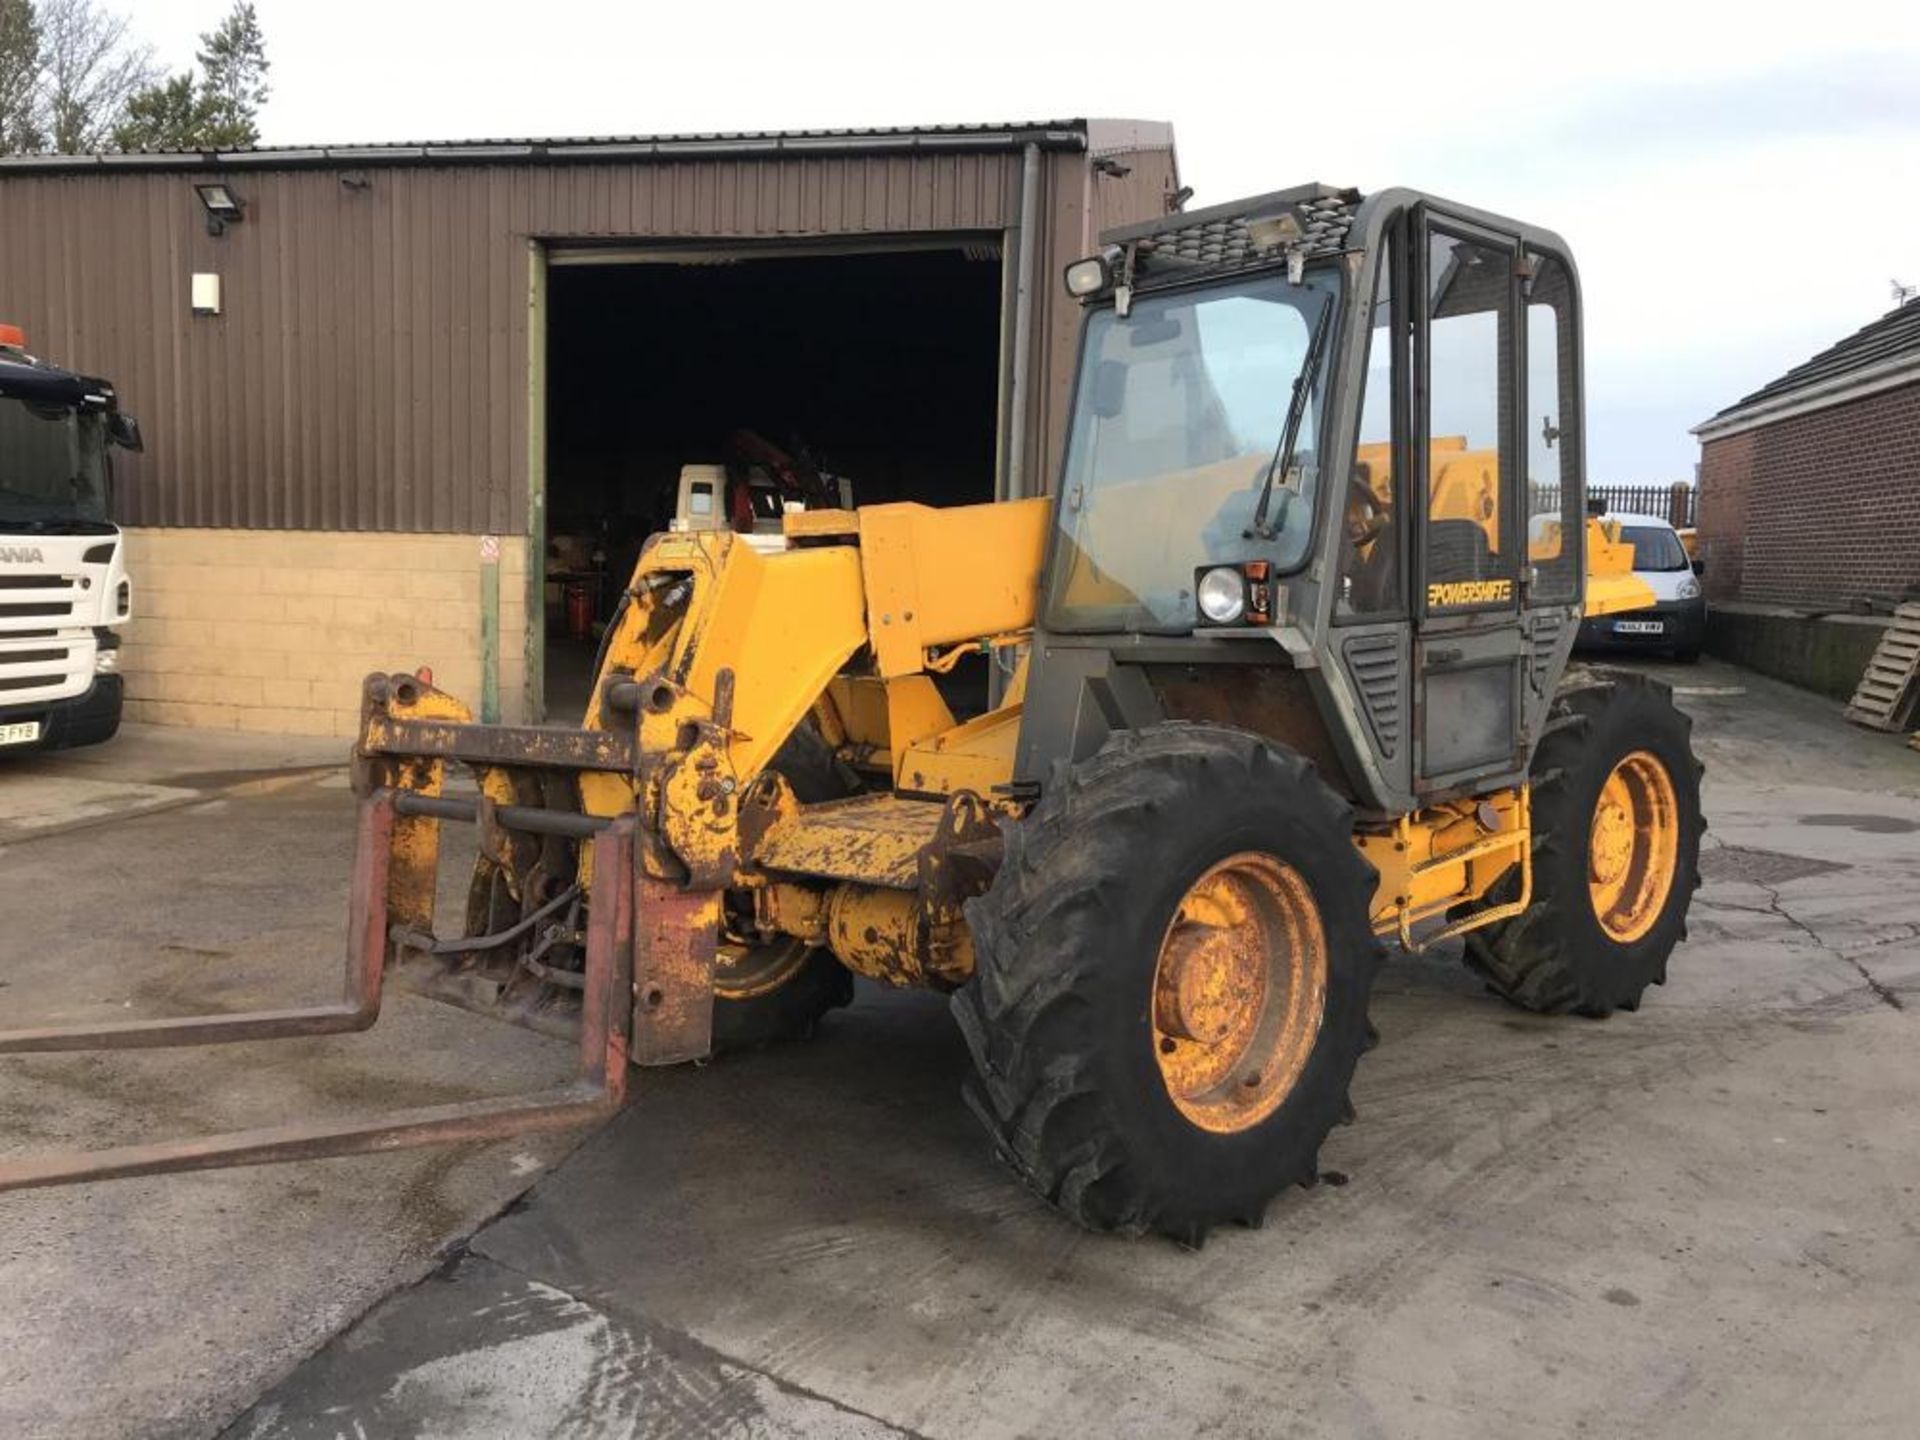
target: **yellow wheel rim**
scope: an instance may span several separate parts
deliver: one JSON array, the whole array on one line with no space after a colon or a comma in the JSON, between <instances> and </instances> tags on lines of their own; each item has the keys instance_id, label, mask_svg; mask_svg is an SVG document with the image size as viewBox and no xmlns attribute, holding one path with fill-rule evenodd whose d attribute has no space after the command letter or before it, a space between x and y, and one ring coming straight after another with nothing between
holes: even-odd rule
<instances>
[{"instance_id":1,"label":"yellow wheel rim","mask_svg":"<svg viewBox=\"0 0 1920 1440\"><path fill-rule=\"evenodd\" d=\"M1618 943L1630 943L1644 937L1661 915L1675 879L1680 836L1679 811L1672 779L1662 761L1644 749L1627 755L1616 765L1601 788L1592 817L1589 847L1589 881L1592 906L1603 930Z\"/></svg>"},{"instance_id":2,"label":"yellow wheel rim","mask_svg":"<svg viewBox=\"0 0 1920 1440\"><path fill-rule=\"evenodd\" d=\"M1156 1061L1169 1096L1187 1121L1216 1134L1243 1131L1270 1116L1291 1092L1313 1048L1324 1014L1327 984L1327 946L1317 907L1305 882L1295 869L1268 855L1243 851L1212 866L1189 887L1163 937L1155 968L1151 1029Z\"/></svg>"}]
</instances>

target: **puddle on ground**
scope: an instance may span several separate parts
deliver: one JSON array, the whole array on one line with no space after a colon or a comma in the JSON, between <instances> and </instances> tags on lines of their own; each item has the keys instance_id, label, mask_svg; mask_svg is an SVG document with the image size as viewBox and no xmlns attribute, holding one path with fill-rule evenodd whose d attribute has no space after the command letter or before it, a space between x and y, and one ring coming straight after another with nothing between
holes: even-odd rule
<instances>
[{"instance_id":1,"label":"puddle on ground","mask_svg":"<svg viewBox=\"0 0 1920 1440\"><path fill-rule=\"evenodd\" d=\"M1920 831L1920 823L1898 817L1868 814L1817 814L1800 817L1799 823L1803 825L1845 828L1868 834L1906 834Z\"/></svg>"}]
</instances>

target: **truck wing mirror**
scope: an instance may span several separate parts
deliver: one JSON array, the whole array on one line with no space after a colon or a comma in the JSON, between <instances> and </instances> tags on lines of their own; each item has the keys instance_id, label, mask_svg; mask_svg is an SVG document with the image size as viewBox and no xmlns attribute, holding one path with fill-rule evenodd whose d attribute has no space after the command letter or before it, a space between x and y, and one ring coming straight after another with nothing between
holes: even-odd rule
<instances>
[{"instance_id":1,"label":"truck wing mirror","mask_svg":"<svg viewBox=\"0 0 1920 1440\"><path fill-rule=\"evenodd\" d=\"M144 443L138 421L130 415L115 410L109 418L107 430L109 440L116 446L138 453L144 451Z\"/></svg>"}]
</instances>

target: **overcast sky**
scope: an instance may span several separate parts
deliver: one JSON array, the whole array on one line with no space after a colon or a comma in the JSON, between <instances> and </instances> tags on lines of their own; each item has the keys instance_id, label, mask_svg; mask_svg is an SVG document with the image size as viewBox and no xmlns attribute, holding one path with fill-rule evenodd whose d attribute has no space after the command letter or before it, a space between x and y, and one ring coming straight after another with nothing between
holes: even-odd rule
<instances>
[{"instance_id":1,"label":"overcast sky","mask_svg":"<svg viewBox=\"0 0 1920 1440\"><path fill-rule=\"evenodd\" d=\"M1690 478L1698 451L1688 427L1891 307L1891 280L1920 285L1920 4L1828 0L1498 5L1467 0L1319 5L966 3L568 3L257 0L274 70L262 137L271 144L447 138L862 126L1106 115L1171 120L1195 206L1313 179L1371 189L1403 183L1556 228L1571 241L1586 283L1591 479L1615 483ZM137 0L131 18L168 64L184 67L229 0Z\"/></svg>"}]
</instances>

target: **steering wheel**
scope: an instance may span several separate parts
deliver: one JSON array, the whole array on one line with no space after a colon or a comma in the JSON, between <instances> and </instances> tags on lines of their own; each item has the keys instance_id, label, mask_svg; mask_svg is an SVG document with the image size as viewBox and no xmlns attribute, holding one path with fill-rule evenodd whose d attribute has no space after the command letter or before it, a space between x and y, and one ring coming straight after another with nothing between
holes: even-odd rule
<instances>
[{"instance_id":1,"label":"steering wheel","mask_svg":"<svg viewBox=\"0 0 1920 1440\"><path fill-rule=\"evenodd\" d=\"M1370 471L1364 464L1349 473L1346 522L1351 545L1357 550L1370 546L1392 523L1391 503L1382 500L1373 489Z\"/></svg>"}]
</instances>

